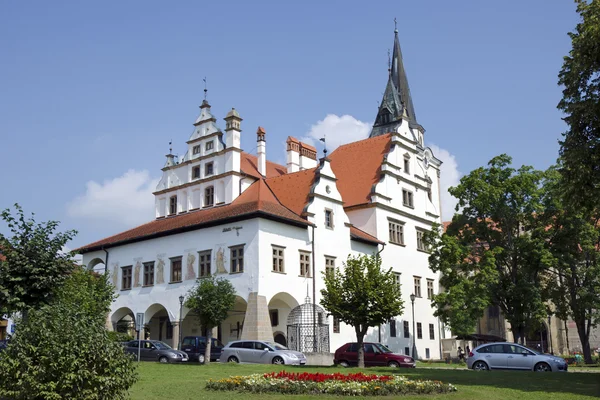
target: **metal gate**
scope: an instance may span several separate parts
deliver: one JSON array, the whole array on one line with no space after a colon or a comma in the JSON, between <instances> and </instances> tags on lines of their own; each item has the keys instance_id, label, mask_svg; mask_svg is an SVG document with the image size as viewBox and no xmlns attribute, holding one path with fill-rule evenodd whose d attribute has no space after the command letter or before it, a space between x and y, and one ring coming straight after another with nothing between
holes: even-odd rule
<instances>
[{"instance_id":1,"label":"metal gate","mask_svg":"<svg viewBox=\"0 0 600 400\"><path fill-rule=\"evenodd\" d=\"M307 297L304 304L298 306L291 310L287 322L287 330L288 348L302 352L329 353L329 327L326 321L326 314L324 309L318 305L312 304L309 297Z\"/></svg>"}]
</instances>

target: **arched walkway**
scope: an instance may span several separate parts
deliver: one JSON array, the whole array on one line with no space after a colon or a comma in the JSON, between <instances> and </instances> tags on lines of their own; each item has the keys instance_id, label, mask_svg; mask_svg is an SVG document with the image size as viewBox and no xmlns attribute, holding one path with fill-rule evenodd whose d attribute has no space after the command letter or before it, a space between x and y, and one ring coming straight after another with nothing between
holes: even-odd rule
<instances>
[{"instance_id":1,"label":"arched walkway","mask_svg":"<svg viewBox=\"0 0 600 400\"><path fill-rule=\"evenodd\" d=\"M237 340L241 337L247 306L246 300L239 296L236 296L234 305L227 318L218 329L217 337L225 344L233 340Z\"/></svg>"},{"instance_id":2,"label":"arched walkway","mask_svg":"<svg viewBox=\"0 0 600 400\"><path fill-rule=\"evenodd\" d=\"M279 292L271 298L268 304L270 320L273 331L273 340L284 345L288 342L286 334L283 332L287 332L287 320L291 310L299 305L298 301L290 294L285 292Z\"/></svg>"},{"instance_id":3,"label":"arched walkway","mask_svg":"<svg viewBox=\"0 0 600 400\"><path fill-rule=\"evenodd\" d=\"M162 305L157 302L149 307L145 312L145 319L144 317L145 324L144 331L145 329L144 337L153 340L159 340L173 347L176 347L178 343L178 338L174 329L172 322L176 322L176 320L172 314Z\"/></svg>"},{"instance_id":4,"label":"arched walkway","mask_svg":"<svg viewBox=\"0 0 600 400\"><path fill-rule=\"evenodd\" d=\"M99 258L94 258L88 263L86 267L87 269L98 273L103 274L105 273L105 265L104 260L103 260Z\"/></svg>"},{"instance_id":5,"label":"arched walkway","mask_svg":"<svg viewBox=\"0 0 600 400\"><path fill-rule=\"evenodd\" d=\"M113 312L110 319L112 330L117 332L126 333L133 337L137 336L136 335L135 326L135 319L133 311L127 307L122 307Z\"/></svg>"}]
</instances>

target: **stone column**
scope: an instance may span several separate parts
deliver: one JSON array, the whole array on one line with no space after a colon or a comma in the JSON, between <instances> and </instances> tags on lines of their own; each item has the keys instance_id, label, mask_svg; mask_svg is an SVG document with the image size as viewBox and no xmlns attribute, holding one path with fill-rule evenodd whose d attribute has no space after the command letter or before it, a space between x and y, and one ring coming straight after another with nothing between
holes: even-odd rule
<instances>
[{"instance_id":1,"label":"stone column","mask_svg":"<svg viewBox=\"0 0 600 400\"><path fill-rule=\"evenodd\" d=\"M265 296L260 296L256 291L249 294L241 338L243 340L254 340L273 341L273 335L267 302Z\"/></svg>"},{"instance_id":2,"label":"stone column","mask_svg":"<svg viewBox=\"0 0 600 400\"><path fill-rule=\"evenodd\" d=\"M180 328L179 321L174 321L176 322L171 322L171 324L173 328L172 347L178 349L176 350L180 350L179 345Z\"/></svg>"},{"instance_id":3,"label":"stone column","mask_svg":"<svg viewBox=\"0 0 600 400\"><path fill-rule=\"evenodd\" d=\"M105 326L108 331L112 331L116 330L116 326L114 326L110 318L110 312L106 317Z\"/></svg>"}]
</instances>

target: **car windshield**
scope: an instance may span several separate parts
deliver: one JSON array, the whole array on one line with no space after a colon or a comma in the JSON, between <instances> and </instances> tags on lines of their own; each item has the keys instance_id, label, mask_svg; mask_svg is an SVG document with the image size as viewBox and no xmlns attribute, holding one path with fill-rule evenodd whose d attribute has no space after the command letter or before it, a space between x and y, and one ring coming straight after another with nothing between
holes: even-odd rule
<instances>
[{"instance_id":1,"label":"car windshield","mask_svg":"<svg viewBox=\"0 0 600 400\"><path fill-rule=\"evenodd\" d=\"M276 350L289 350L288 348L282 345L277 343L267 342L266 343L266 344L272 347Z\"/></svg>"},{"instance_id":2,"label":"car windshield","mask_svg":"<svg viewBox=\"0 0 600 400\"><path fill-rule=\"evenodd\" d=\"M224 347L224 346L221 341L220 341L217 339L213 338L212 341L212 346L215 347Z\"/></svg>"},{"instance_id":3,"label":"car windshield","mask_svg":"<svg viewBox=\"0 0 600 400\"><path fill-rule=\"evenodd\" d=\"M543 354L543 353L537 350L535 350L531 348L524 346L522 347L524 347L528 350L536 354L536 355L540 355Z\"/></svg>"},{"instance_id":4,"label":"car windshield","mask_svg":"<svg viewBox=\"0 0 600 400\"><path fill-rule=\"evenodd\" d=\"M157 349L162 350L167 350L172 349L170 346L162 342L156 341L157 342L152 342L152 343Z\"/></svg>"},{"instance_id":5,"label":"car windshield","mask_svg":"<svg viewBox=\"0 0 600 400\"><path fill-rule=\"evenodd\" d=\"M378 344L376 345L382 353L393 353L388 347L382 344Z\"/></svg>"}]
</instances>

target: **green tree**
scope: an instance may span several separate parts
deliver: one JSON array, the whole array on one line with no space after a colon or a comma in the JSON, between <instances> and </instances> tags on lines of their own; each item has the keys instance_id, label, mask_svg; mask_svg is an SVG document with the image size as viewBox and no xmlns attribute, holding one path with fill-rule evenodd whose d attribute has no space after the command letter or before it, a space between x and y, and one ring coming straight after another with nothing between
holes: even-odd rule
<instances>
[{"instance_id":1,"label":"green tree","mask_svg":"<svg viewBox=\"0 0 600 400\"><path fill-rule=\"evenodd\" d=\"M381 259L378 255L368 256L364 255L357 257L349 256L342 270L336 269L331 272L323 272L325 288L321 290L322 299L321 304L332 316L349 325L354 327L357 339L358 349L358 367L364 367L364 354L363 341L369 327L379 326L395 316L402 314L403 306L400 289L396 282L395 277L391 269L383 270L381 266Z\"/></svg>"},{"instance_id":2,"label":"green tree","mask_svg":"<svg viewBox=\"0 0 600 400\"><path fill-rule=\"evenodd\" d=\"M555 312L562 318L571 318L575 323L582 346L585 363L592 363L592 355L589 341L591 329L600 323L600 215L592 213L588 209L575 206L565 194L564 183L558 171L552 171L552 177L546 185L546 209L544 216L548 236L547 245L554 257L554 265L550 270L553 274L554 284L548 286L551 299L556 308Z\"/></svg>"},{"instance_id":3,"label":"green tree","mask_svg":"<svg viewBox=\"0 0 600 400\"><path fill-rule=\"evenodd\" d=\"M577 10L581 17L581 22L577 24L575 31L568 34L572 41L572 48L568 56L564 57L564 62L559 75L559 84L563 86L563 97L557 107L567 115L564 119L568 126L561 144L560 154L563 161L563 171L571 201L587 208L600 208L600 45L600 0L576 0Z\"/></svg>"},{"instance_id":4,"label":"green tree","mask_svg":"<svg viewBox=\"0 0 600 400\"><path fill-rule=\"evenodd\" d=\"M50 303L29 311L32 317L22 323L6 350L0 353L0 398L44 400L73 399L123 399L127 397L127 391L137 379L134 360L125 353L121 345L111 340L104 326L104 318L114 298L112 288L105 277L77 268L66 280L65 284L55 290L56 295Z\"/></svg>"},{"instance_id":5,"label":"green tree","mask_svg":"<svg viewBox=\"0 0 600 400\"><path fill-rule=\"evenodd\" d=\"M235 302L236 294L235 290L230 281L222 278L215 278L213 275L208 277L199 278L195 286L187 294L185 302L185 306L191 310L197 317L203 329L207 330L205 357L205 363L210 363L210 359L212 340L212 329L220 324L227 318L228 314L233 308Z\"/></svg>"},{"instance_id":6,"label":"green tree","mask_svg":"<svg viewBox=\"0 0 600 400\"><path fill-rule=\"evenodd\" d=\"M544 226L536 216L543 210L542 200L544 172L525 166L517 170L510 167L512 160L508 155L501 155L490 160L487 168L481 167L462 178L459 185L449 190L452 195L458 199L457 211L462 208L461 212L455 216L443 235L437 229L426 235L426 241L431 248L430 267L434 272L442 272L440 282L446 291L434 297L433 302L437 308L436 314L457 333L470 333L488 305L498 305L510 323L515 342L522 342L527 329L537 325L546 315L543 292L546 270L552 258L545 246Z\"/></svg>"},{"instance_id":7,"label":"green tree","mask_svg":"<svg viewBox=\"0 0 600 400\"><path fill-rule=\"evenodd\" d=\"M6 237L0 234L0 249L5 258L0 261L0 310L11 312L19 311L23 313L23 319L27 320L27 309L32 308L37 308L51 301L57 288L59 288L73 269L74 264L70 255L64 254L62 250L67 242L75 236L76 231L56 232L59 222L53 221L37 224L33 217L27 218L19 205L15 203L16 215L12 214L10 209L3 210L0 215L12 233L12 237Z\"/></svg>"}]
</instances>

